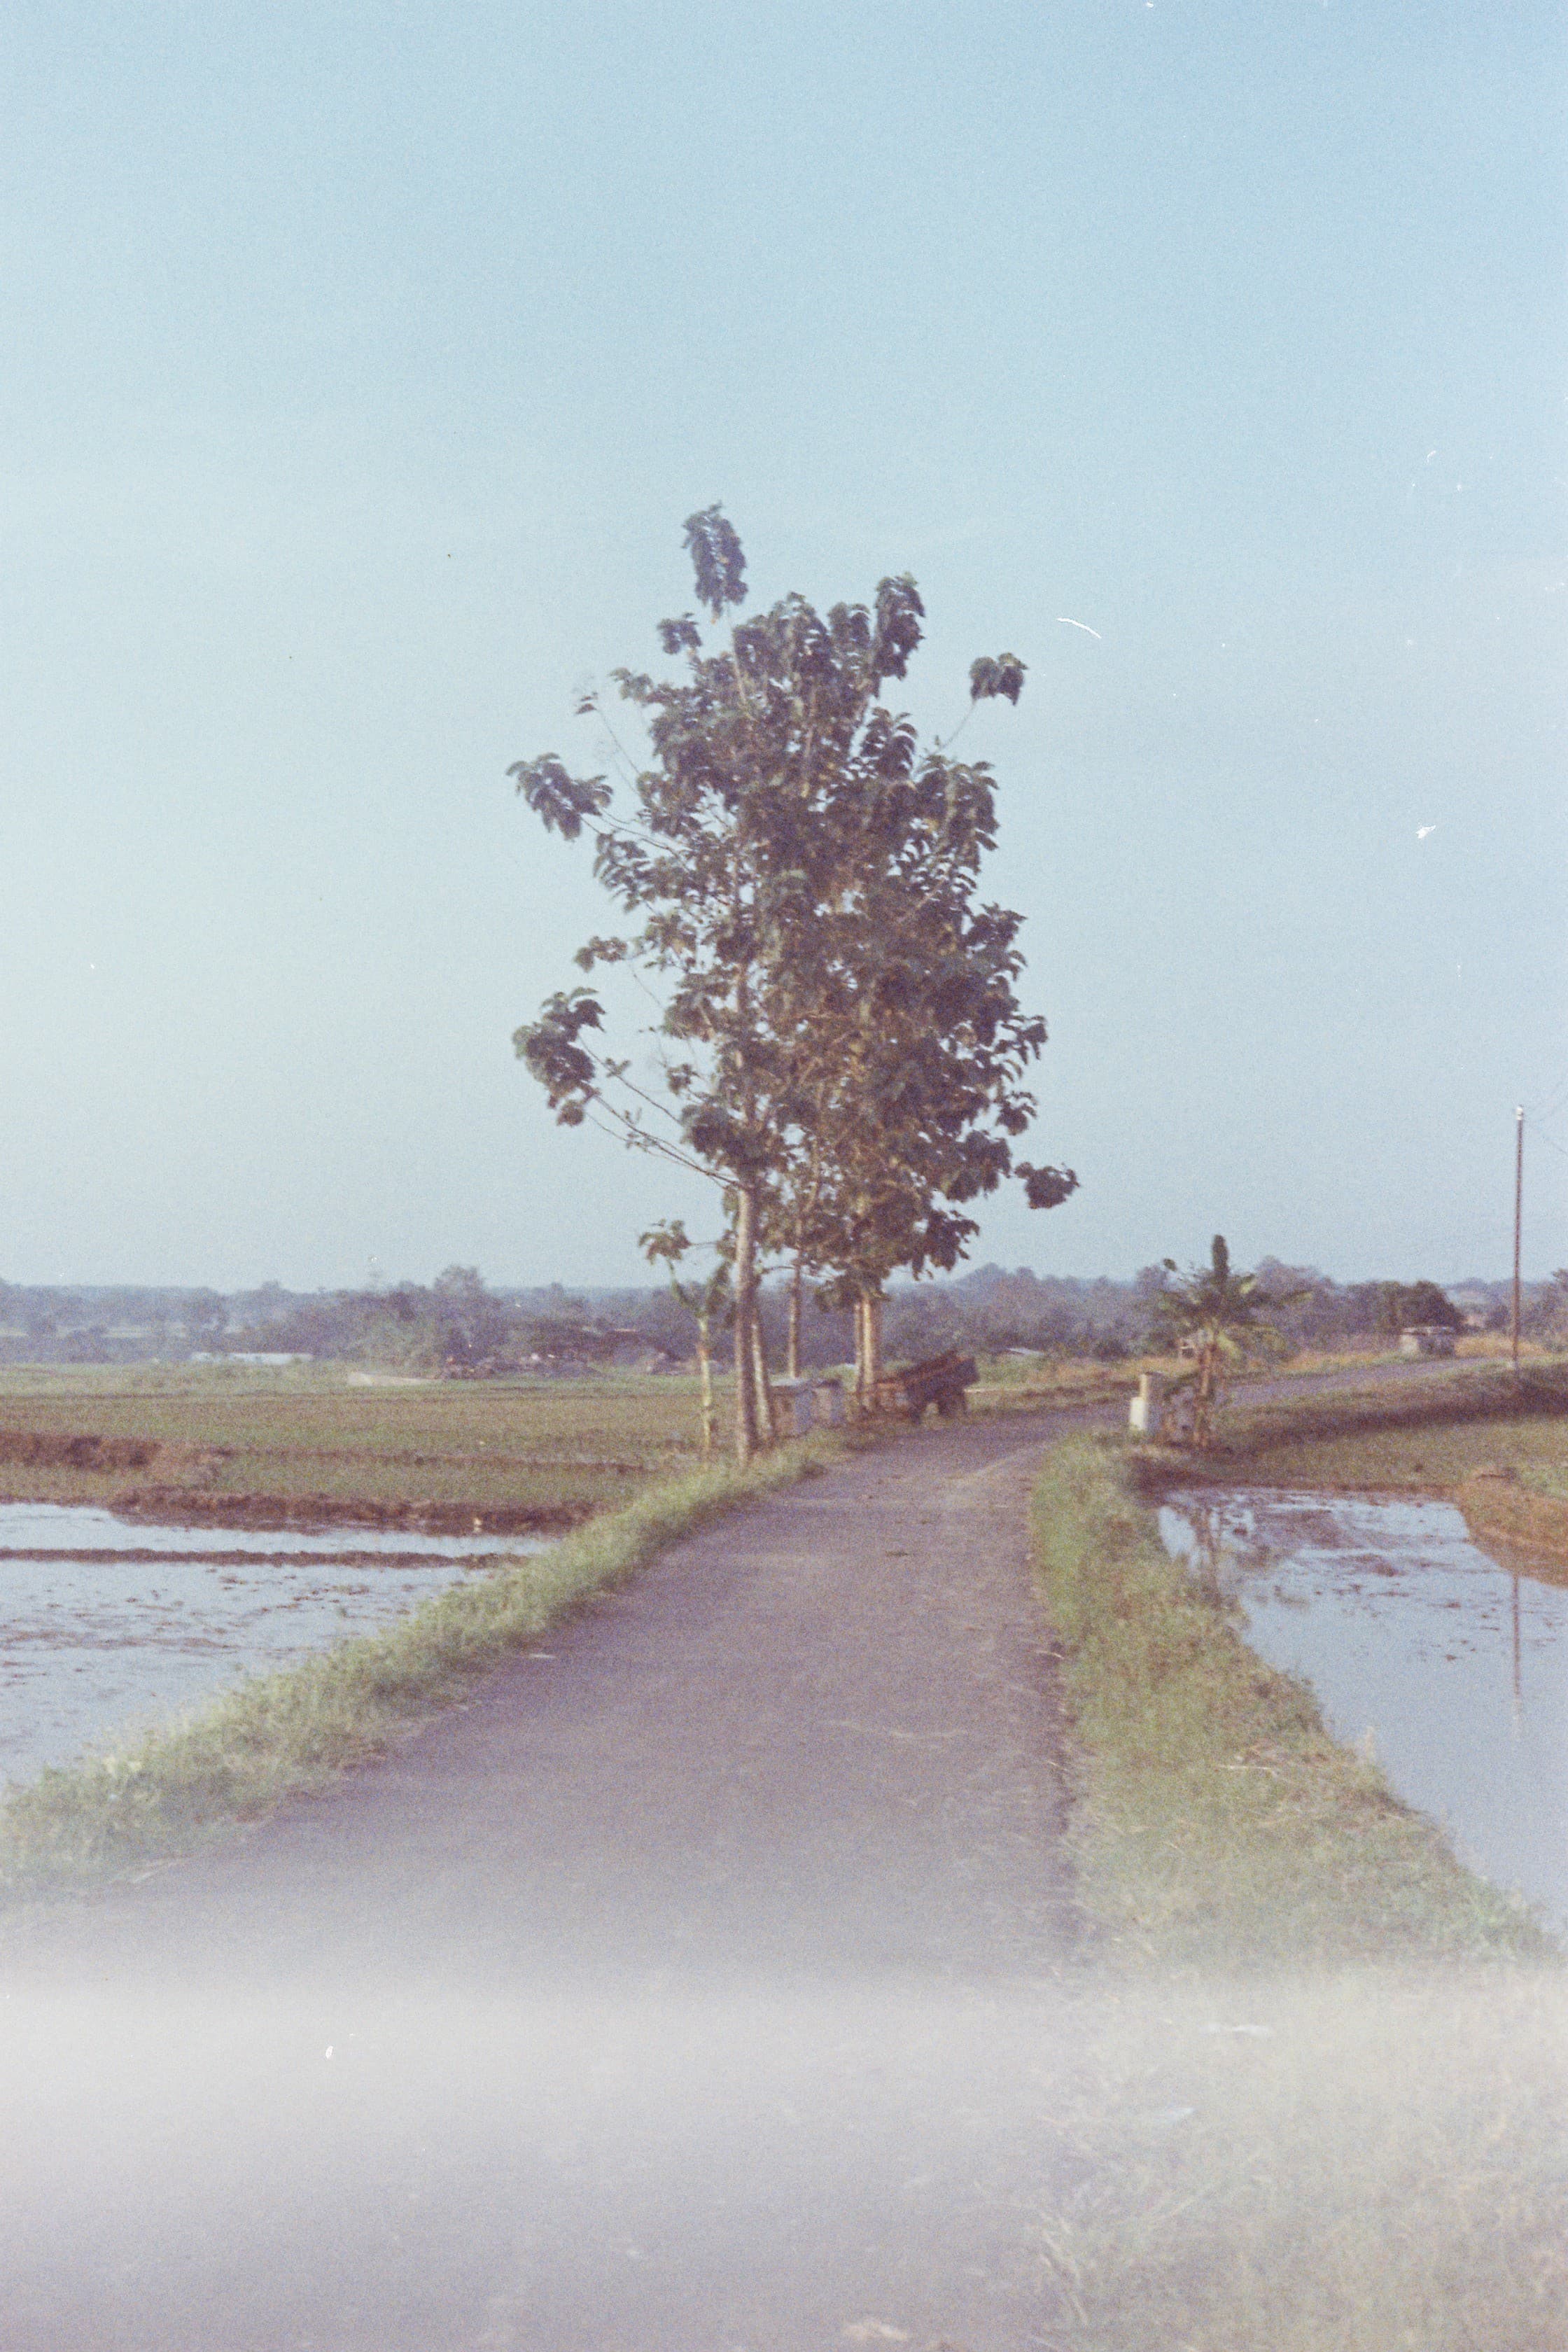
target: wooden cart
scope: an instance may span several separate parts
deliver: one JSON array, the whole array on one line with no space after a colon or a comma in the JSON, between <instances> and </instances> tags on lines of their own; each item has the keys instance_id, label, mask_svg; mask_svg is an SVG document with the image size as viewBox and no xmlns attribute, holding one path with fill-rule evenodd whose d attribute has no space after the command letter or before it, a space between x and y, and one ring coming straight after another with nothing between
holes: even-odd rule
<instances>
[{"instance_id":1,"label":"wooden cart","mask_svg":"<svg viewBox=\"0 0 1568 2352\"><path fill-rule=\"evenodd\" d=\"M886 1375L875 1384L872 1399L874 1411L894 1417L918 1423L932 1403L943 1419L963 1412L966 1407L965 1388L978 1378L976 1360L954 1349Z\"/></svg>"}]
</instances>

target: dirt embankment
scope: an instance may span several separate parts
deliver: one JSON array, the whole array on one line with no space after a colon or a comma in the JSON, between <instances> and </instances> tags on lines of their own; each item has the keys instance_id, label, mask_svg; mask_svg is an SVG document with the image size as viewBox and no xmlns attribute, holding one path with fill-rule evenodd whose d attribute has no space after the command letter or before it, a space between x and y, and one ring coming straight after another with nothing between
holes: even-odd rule
<instances>
[{"instance_id":1,"label":"dirt embankment","mask_svg":"<svg viewBox=\"0 0 1568 2352\"><path fill-rule=\"evenodd\" d=\"M287 1494L226 1489L218 1483L234 1456L230 1447L181 1445L153 1439L86 1433L47 1433L0 1429L0 1487L5 1465L35 1470L73 1470L103 1475L151 1470L153 1479L119 1487L100 1500L125 1517L256 1528L344 1525L440 1534L557 1532L579 1524L598 1507L590 1504L479 1505L462 1500L413 1499L389 1502L342 1494Z\"/></svg>"},{"instance_id":2,"label":"dirt embankment","mask_svg":"<svg viewBox=\"0 0 1568 2352\"><path fill-rule=\"evenodd\" d=\"M1568 1560L1568 1499L1543 1494L1524 1486L1509 1468L1482 1468L1465 1479L1453 1494L1473 1534L1481 1538L1500 1538L1525 1549Z\"/></svg>"},{"instance_id":3,"label":"dirt embankment","mask_svg":"<svg viewBox=\"0 0 1568 2352\"><path fill-rule=\"evenodd\" d=\"M156 1468L163 1482L183 1488L212 1483L233 1455L233 1450L225 1446L176 1444L154 1438L108 1435L98 1432L70 1433L0 1429L0 1465L39 1469L77 1470L99 1475Z\"/></svg>"},{"instance_id":4,"label":"dirt embankment","mask_svg":"<svg viewBox=\"0 0 1568 2352\"><path fill-rule=\"evenodd\" d=\"M172 1450L156 1440L106 1436L97 1433L64 1433L0 1429L0 1464L34 1467L68 1468L98 1472L140 1469L167 1456Z\"/></svg>"},{"instance_id":5,"label":"dirt embankment","mask_svg":"<svg viewBox=\"0 0 1568 2352\"><path fill-rule=\"evenodd\" d=\"M590 1505L477 1506L462 1501L414 1500L390 1503L342 1496L214 1492L176 1485L152 1485L123 1489L112 1497L112 1508L128 1517L259 1528L331 1525L382 1528L438 1534L555 1532L581 1524L598 1507Z\"/></svg>"}]
</instances>

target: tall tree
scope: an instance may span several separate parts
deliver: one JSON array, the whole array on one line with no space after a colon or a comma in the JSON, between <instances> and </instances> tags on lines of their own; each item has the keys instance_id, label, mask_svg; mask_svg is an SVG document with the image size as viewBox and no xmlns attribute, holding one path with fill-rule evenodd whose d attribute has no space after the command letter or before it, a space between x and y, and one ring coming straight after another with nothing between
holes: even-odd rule
<instances>
[{"instance_id":1,"label":"tall tree","mask_svg":"<svg viewBox=\"0 0 1568 2352\"><path fill-rule=\"evenodd\" d=\"M849 1283L858 1297L876 1299L892 1269L952 1264L975 1228L963 1205L1012 1172L1011 1146L1035 1110L1019 1076L1045 1042L1045 1025L1017 1005L1017 916L974 902L979 862L995 836L994 791L986 766L919 751L912 724L879 699L919 646L923 608L911 579L883 580L872 605L837 604L825 616L797 595L732 625L728 644L710 652L691 614L659 625L665 653L685 659L679 679L617 671L618 693L641 717L650 756L629 778L634 813L620 817L607 777L573 778L553 753L513 767L520 792L543 822L570 840L595 832L596 874L638 929L579 950L581 969L633 961L661 988L665 1100L636 1086L630 1065L595 1051L605 1007L591 988L558 992L515 1041L563 1122L595 1118L633 1141L711 1176L727 1201L734 1291L738 1453L748 1459L759 1434L757 1266L764 1249ZM699 600L713 623L744 599L744 552L721 509L688 520ZM1010 654L973 666L970 699L1018 698L1025 667ZM1018 1169L1037 1206L1065 1197L1077 1181L1069 1171Z\"/></svg>"},{"instance_id":2,"label":"tall tree","mask_svg":"<svg viewBox=\"0 0 1568 2352\"><path fill-rule=\"evenodd\" d=\"M835 954L811 975L816 1000L801 1029L811 1077L809 1215L799 1220L806 1248L837 1272L828 1296L857 1309L860 1384L873 1386L879 1370L881 1301L892 1273L952 1269L979 1229L971 1205L1014 1172L1022 1177L1031 1206L1056 1206L1077 1187L1072 1171L1015 1162L1011 1148L1037 1109L1021 1079L1046 1041L1045 1023L1022 1010L1014 986L1022 969L1016 913L973 900L980 860L994 835L994 792L987 772L931 757L889 814L879 795L866 795L877 834L857 843L858 873L838 918Z\"/></svg>"},{"instance_id":3,"label":"tall tree","mask_svg":"<svg viewBox=\"0 0 1568 2352\"><path fill-rule=\"evenodd\" d=\"M657 681L643 673L616 672L620 695L641 712L653 758L632 779L636 820L611 818L614 790L604 776L574 780L553 754L513 767L519 790L547 826L575 839L586 823L597 834L595 872L625 913L641 920L631 938L592 939L575 959L585 973L600 963L639 962L666 990L660 1032L679 1048L679 1059L665 1055L664 1081L678 1111L635 1086L628 1063L595 1055L584 1036L603 1027L603 1003L588 988L558 992L515 1037L519 1053L545 1087L559 1120L576 1124L592 1111L635 1142L709 1175L722 1187L732 1221L738 1455L748 1461L759 1438L754 1329L763 1193L784 1117L776 1098L779 1070L764 1004L766 943L777 928L781 880L769 804L779 784L774 750L758 723L752 647L739 627L727 652L705 656L698 624L689 615L659 625L665 653L688 658L685 682ZM745 597L744 552L718 508L690 517L685 529L700 599L714 623ZM648 1109L669 1118L668 1129L649 1124ZM599 711L595 696L580 708Z\"/></svg>"},{"instance_id":4,"label":"tall tree","mask_svg":"<svg viewBox=\"0 0 1568 2352\"><path fill-rule=\"evenodd\" d=\"M878 699L887 675L901 675L920 640L923 606L909 579L881 583L876 628L856 609L836 608L825 622L798 598L765 617L771 712L789 752L791 839L782 845L805 887L787 904L770 972L770 1013L789 1061L791 1116L769 1204L768 1241L795 1260L790 1305L791 1370L797 1369L801 1280L806 1268L829 1275L828 1300L856 1307L862 1387L877 1376L882 1291L893 1271L952 1268L979 1228L965 1205L1017 1172L1034 1207L1056 1205L1077 1187L1071 1171L1013 1163L1011 1146L1037 1108L1020 1079L1046 1041L1046 1025L1017 1003L1019 916L977 899L981 862L996 839L995 788L988 766L920 749L912 723ZM1007 654L972 666L970 709L987 698L1017 701L1026 666ZM877 656L879 633L896 639L897 659L885 671Z\"/></svg>"}]
</instances>

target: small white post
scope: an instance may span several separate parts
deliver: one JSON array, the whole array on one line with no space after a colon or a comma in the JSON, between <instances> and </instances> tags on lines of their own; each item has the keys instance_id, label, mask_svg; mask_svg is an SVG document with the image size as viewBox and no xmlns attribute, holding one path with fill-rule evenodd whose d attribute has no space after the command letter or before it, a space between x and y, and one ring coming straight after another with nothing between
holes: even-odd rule
<instances>
[{"instance_id":1,"label":"small white post","mask_svg":"<svg viewBox=\"0 0 1568 2352\"><path fill-rule=\"evenodd\" d=\"M1162 1433L1163 1423L1164 1376L1157 1373L1140 1373L1137 1392L1130 1402L1129 1427L1135 1433L1148 1439L1158 1438Z\"/></svg>"}]
</instances>

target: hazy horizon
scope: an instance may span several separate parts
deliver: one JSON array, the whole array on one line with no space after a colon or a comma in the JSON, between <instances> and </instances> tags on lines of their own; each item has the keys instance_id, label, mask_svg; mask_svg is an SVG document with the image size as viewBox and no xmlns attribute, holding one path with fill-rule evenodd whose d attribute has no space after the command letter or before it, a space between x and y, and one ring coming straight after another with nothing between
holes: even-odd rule
<instances>
[{"instance_id":1,"label":"hazy horizon","mask_svg":"<svg viewBox=\"0 0 1568 2352\"><path fill-rule=\"evenodd\" d=\"M429 1275L375 1270L370 1279L342 1284L290 1285L275 1276L226 1290L213 1283L174 1284L62 1280L58 1284L17 1284L20 1289L57 1288L79 1294L118 1292L131 1294L210 1288L227 1297L252 1294L275 1281L287 1296L307 1297L342 1291L357 1294L395 1291L407 1283L428 1288L437 1274L463 1263L450 1259ZM1061 1274L1051 1270L976 1258L948 1273L914 1278L904 1273L892 1277L890 1291L937 1290L972 1276L990 1273L1086 1286L1101 1284L1130 1288L1148 1266L1120 1273ZM505 1282L474 1267L488 1289L498 1294L562 1291L571 1295L623 1295L635 1290L664 1295L669 1285L647 1270L623 1282L570 1281L552 1276L523 1283ZM1445 1289L1463 1289L1469 1284L1498 1290L1511 1285L1511 1268L1499 1274L1469 1273L1436 1279ZM1296 1271L1308 1271L1344 1290L1363 1282L1396 1279L1381 1275L1347 1278L1324 1268L1276 1259ZM773 1265L762 1275L764 1288L782 1293L789 1279L787 1268ZM1525 1267L1521 1277L1525 1287L1550 1284L1555 1273L1532 1273ZM1268 1264L1276 1254L1264 1252L1258 1263Z\"/></svg>"}]
</instances>

